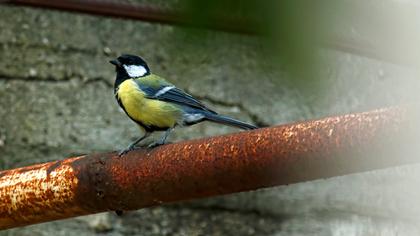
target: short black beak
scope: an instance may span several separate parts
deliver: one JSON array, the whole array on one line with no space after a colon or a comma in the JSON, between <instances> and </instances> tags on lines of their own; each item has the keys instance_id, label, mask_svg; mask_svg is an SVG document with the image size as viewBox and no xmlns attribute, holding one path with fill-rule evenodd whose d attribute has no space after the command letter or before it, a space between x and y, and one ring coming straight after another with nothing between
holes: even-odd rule
<instances>
[{"instance_id":1,"label":"short black beak","mask_svg":"<svg viewBox=\"0 0 420 236\"><path fill-rule=\"evenodd\" d=\"M109 61L110 63L118 67L121 67L121 63L116 59L114 60Z\"/></svg>"}]
</instances>

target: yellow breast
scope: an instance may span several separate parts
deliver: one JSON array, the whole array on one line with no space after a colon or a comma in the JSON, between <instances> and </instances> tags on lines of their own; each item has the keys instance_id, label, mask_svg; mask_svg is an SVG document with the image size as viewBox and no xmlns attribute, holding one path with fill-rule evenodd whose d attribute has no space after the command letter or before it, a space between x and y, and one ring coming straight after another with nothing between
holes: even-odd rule
<instances>
[{"instance_id":1,"label":"yellow breast","mask_svg":"<svg viewBox=\"0 0 420 236\"><path fill-rule=\"evenodd\" d=\"M173 127L180 118L181 118L182 112L176 105L158 100L150 99L146 98L144 92L139 88L134 80L130 79L120 84L119 89L118 87L117 95L129 116L136 121L137 121L149 126L151 125L163 128Z\"/></svg>"}]
</instances>

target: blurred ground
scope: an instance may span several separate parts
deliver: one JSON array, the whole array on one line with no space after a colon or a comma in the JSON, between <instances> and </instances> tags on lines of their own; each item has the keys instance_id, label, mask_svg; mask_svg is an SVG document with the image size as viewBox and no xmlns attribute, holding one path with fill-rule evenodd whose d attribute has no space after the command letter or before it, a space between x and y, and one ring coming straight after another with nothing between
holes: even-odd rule
<instances>
[{"instance_id":1,"label":"blurred ground","mask_svg":"<svg viewBox=\"0 0 420 236\"><path fill-rule=\"evenodd\" d=\"M86 153L120 149L136 138L138 131L134 124L119 110L112 92L114 72L108 60L122 53L141 54L149 63L151 69L201 99L209 106L220 112L261 125L271 125L336 114L366 110L415 100L420 85L415 70L337 51L325 50L320 53L327 63L321 70L324 90L309 92L310 88L303 91L295 88L286 74L275 68L269 58L260 53L266 45L255 37L208 31L201 32L205 37L194 36L170 26L32 9L0 6L0 53L0 118L0 168L4 169ZM121 217L108 213L42 224L4 231L0 235L259 235L420 235L420 229L417 225L420 210L417 206L420 166L414 165L286 186L265 190L191 202L128 213ZM194 127L176 131L172 137L173 141L233 132L238 130L210 124L201 124Z\"/></svg>"}]
</instances>

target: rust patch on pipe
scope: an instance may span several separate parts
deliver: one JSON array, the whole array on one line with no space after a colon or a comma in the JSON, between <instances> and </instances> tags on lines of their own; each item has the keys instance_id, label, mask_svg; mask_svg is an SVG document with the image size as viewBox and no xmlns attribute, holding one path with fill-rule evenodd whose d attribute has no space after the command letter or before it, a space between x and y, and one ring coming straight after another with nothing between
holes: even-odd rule
<instances>
[{"instance_id":1,"label":"rust patch on pipe","mask_svg":"<svg viewBox=\"0 0 420 236\"><path fill-rule=\"evenodd\" d=\"M43 218L51 220L62 218L62 215L69 214L81 214L82 212L79 206L68 204L74 201L78 180L72 168L69 163L80 158L76 158L62 161L62 164L49 173L49 168L57 163L55 162L35 165L1 172L0 183L0 228L10 225L17 226L35 223L44 221Z\"/></svg>"},{"instance_id":2,"label":"rust patch on pipe","mask_svg":"<svg viewBox=\"0 0 420 236\"><path fill-rule=\"evenodd\" d=\"M363 113L352 114L261 129L222 136L165 145L152 150L136 150L120 158L114 153L96 154L0 172L0 228L7 228L111 210L132 210L154 205L197 198L231 193L340 175L414 162L418 160L400 158L401 147L415 147L404 139L411 130L406 108L389 108Z\"/></svg>"}]
</instances>

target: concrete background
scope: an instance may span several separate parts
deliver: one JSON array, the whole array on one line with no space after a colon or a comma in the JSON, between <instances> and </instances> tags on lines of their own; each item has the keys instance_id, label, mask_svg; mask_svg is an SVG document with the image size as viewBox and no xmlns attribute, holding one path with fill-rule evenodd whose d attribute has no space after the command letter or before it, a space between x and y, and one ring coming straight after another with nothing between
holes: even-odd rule
<instances>
[{"instance_id":1,"label":"concrete background","mask_svg":"<svg viewBox=\"0 0 420 236\"><path fill-rule=\"evenodd\" d=\"M117 106L113 93L114 71L108 60L122 53L140 54L145 58L154 72L167 78L218 111L260 125L270 125L349 112L361 111L415 100L420 84L415 70L337 51L323 50L319 55L327 62L321 69L323 90L311 93L311 88L302 90L295 87L288 75L275 67L269 57L263 56L267 46L256 37L201 30L197 36L170 26L34 9L0 6L0 118L0 168L5 169L87 153L121 149L138 136L138 130ZM420 216L418 185L420 165L413 165L250 192L131 212L119 217L112 212L2 231L0 235L392 235L420 235L420 228L416 225ZM178 130L170 137L172 141L229 133L237 130L210 124L200 124L194 127Z\"/></svg>"}]
</instances>

